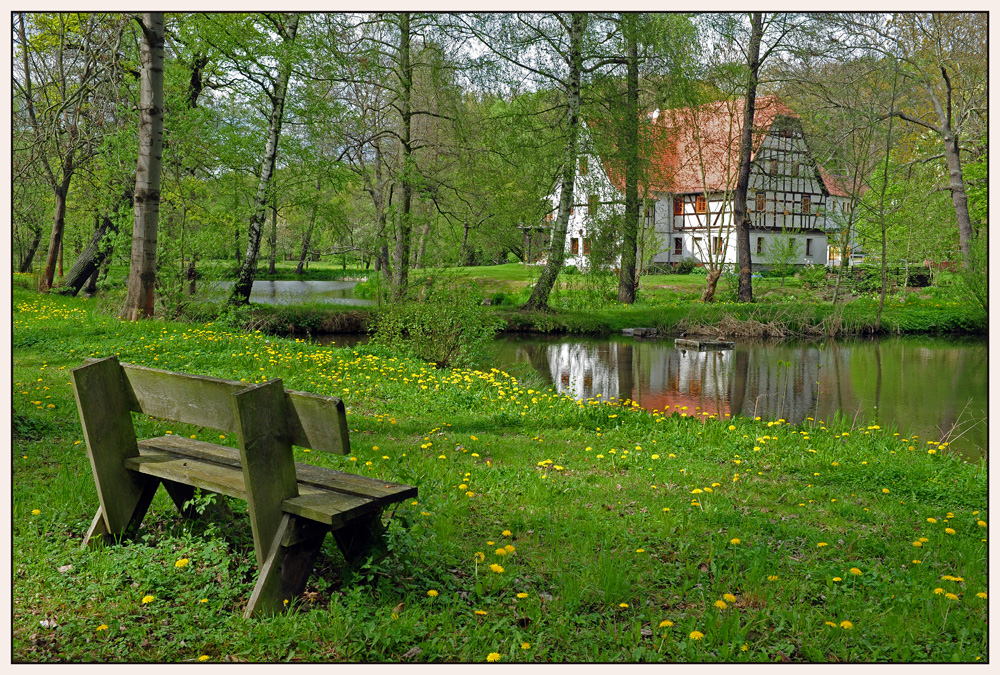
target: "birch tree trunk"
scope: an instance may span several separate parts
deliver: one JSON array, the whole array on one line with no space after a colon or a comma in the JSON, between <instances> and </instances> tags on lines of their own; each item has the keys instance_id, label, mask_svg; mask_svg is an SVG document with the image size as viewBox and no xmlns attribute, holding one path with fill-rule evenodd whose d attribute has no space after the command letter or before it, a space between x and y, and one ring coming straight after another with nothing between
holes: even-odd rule
<instances>
[{"instance_id":1,"label":"birch tree trunk","mask_svg":"<svg viewBox=\"0 0 1000 675\"><path fill-rule=\"evenodd\" d=\"M127 295L120 317L129 320L151 317L154 311L154 288L156 269L156 252L159 208L163 125L163 84L164 16L162 12L143 13L139 23L142 34L139 144L134 199L134 219L131 258Z\"/></svg>"},{"instance_id":2,"label":"birch tree trunk","mask_svg":"<svg viewBox=\"0 0 1000 675\"><path fill-rule=\"evenodd\" d=\"M268 207L268 199L278 148L288 84L292 68L291 58L287 56L279 65L279 71L273 95L271 96L272 106L268 129L268 134L254 204L255 208L248 225L246 253L240 266L237 279L228 301L230 305L249 305L249 298L255 276L263 228ZM294 42L299 20L299 14L292 13L283 29L282 38L287 45Z\"/></svg>"},{"instance_id":3,"label":"birch tree trunk","mask_svg":"<svg viewBox=\"0 0 1000 675\"><path fill-rule=\"evenodd\" d=\"M576 12L572 15L569 32L570 48L568 56L569 68L567 83L567 121L568 125L561 185L559 210L551 237L547 262L524 308L529 311L547 308L549 296L564 262L568 221L572 204L578 150L582 68L582 44L586 18L585 14Z\"/></svg>"}]
</instances>

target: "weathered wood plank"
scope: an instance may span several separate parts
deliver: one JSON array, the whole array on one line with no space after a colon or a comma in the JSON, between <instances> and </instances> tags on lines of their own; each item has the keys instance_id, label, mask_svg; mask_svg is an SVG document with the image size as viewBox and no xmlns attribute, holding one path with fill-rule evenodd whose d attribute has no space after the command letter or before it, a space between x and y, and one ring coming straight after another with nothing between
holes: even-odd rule
<instances>
[{"instance_id":1,"label":"weathered wood plank","mask_svg":"<svg viewBox=\"0 0 1000 675\"><path fill-rule=\"evenodd\" d=\"M340 398L303 392L286 391L287 408L291 413L289 417L289 427L294 445L334 454L348 454L350 450L349 434L344 403Z\"/></svg>"},{"instance_id":2,"label":"weathered wood plank","mask_svg":"<svg viewBox=\"0 0 1000 675\"><path fill-rule=\"evenodd\" d=\"M252 385L232 395L235 415L239 424L240 457L258 565L263 566L268 557L270 547L283 515L282 501L298 495L294 458L288 430L284 390L280 378L262 384Z\"/></svg>"},{"instance_id":3,"label":"weathered wood plank","mask_svg":"<svg viewBox=\"0 0 1000 675\"><path fill-rule=\"evenodd\" d=\"M204 490L208 490L239 499L246 500L246 490L243 473L240 469L187 459L169 453L143 448L141 456L126 459L124 463L125 467L138 473L193 486Z\"/></svg>"},{"instance_id":4,"label":"weathered wood plank","mask_svg":"<svg viewBox=\"0 0 1000 675\"><path fill-rule=\"evenodd\" d=\"M334 529L340 528L352 520L365 514L382 508L381 502L300 485L300 495L283 501L282 509L286 512L327 525Z\"/></svg>"},{"instance_id":5,"label":"weathered wood plank","mask_svg":"<svg viewBox=\"0 0 1000 675\"><path fill-rule=\"evenodd\" d=\"M127 363L123 365L131 409L150 416L212 428L231 433L238 431L229 400L232 394L247 387L246 382L162 370ZM285 391L288 427L293 445L336 454L347 454L350 448L345 406L341 398L291 390Z\"/></svg>"},{"instance_id":6,"label":"weathered wood plank","mask_svg":"<svg viewBox=\"0 0 1000 675\"><path fill-rule=\"evenodd\" d=\"M84 436L104 520L104 527L91 528L95 533L102 529L110 536L121 536L134 518L143 516L138 511L142 506L141 499L148 480L127 470L124 465L124 459L139 455L122 369L115 357L109 357L72 369L73 387ZM89 537L84 544L89 544Z\"/></svg>"},{"instance_id":7,"label":"weathered wood plank","mask_svg":"<svg viewBox=\"0 0 1000 675\"><path fill-rule=\"evenodd\" d=\"M300 484L309 484L347 494L371 498L384 498L394 501L416 496L417 492L415 487L343 472L303 463L295 463L296 475ZM198 459L235 467L241 467L238 450L205 442L173 435L140 441L140 447L152 448Z\"/></svg>"}]
</instances>

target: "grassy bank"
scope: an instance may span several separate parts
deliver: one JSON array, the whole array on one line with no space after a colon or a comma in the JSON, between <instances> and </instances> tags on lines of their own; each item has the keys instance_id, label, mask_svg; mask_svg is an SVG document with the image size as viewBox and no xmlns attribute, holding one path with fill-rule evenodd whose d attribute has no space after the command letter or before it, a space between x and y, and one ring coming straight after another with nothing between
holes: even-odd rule
<instances>
[{"instance_id":1,"label":"grassy bank","mask_svg":"<svg viewBox=\"0 0 1000 675\"><path fill-rule=\"evenodd\" d=\"M890 429L850 426L850 420L817 420L795 427L778 420L716 419L697 410L644 411L594 400L579 403L497 370L440 370L369 348L335 349L222 328L155 321L128 324L95 311L95 302L13 292L12 654L16 661L600 661L974 662L987 660L987 475L985 463L962 463L933 439L901 438ZM253 584L253 550L243 504L232 501L232 520L184 522L161 490L135 542L92 552L78 548L97 504L67 371L86 357L111 355L139 364L255 382L280 376L289 388L342 396L348 407L353 453L342 458L295 449L297 460L418 485L419 498L401 505L388 520L389 555L346 569L330 540L303 597L295 599L286 615L247 622L239 615ZM218 431L135 419L142 436L171 432L231 445Z\"/></svg>"}]
</instances>

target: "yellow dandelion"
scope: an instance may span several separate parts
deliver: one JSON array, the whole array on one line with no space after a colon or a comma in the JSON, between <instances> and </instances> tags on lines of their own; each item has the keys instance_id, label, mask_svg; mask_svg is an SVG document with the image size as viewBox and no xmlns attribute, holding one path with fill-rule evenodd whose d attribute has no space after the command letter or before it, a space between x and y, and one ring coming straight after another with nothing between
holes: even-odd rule
<instances>
[{"instance_id":1,"label":"yellow dandelion","mask_svg":"<svg viewBox=\"0 0 1000 675\"><path fill-rule=\"evenodd\" d=\"M629 606L627 603L623 602L619 604L619 608L627 609Z\"/></svg>"},{"instance_id":2,"label":"yellow dandelion","mask_svg":"<svg viewBox=\"0 0 1000 675\"><path fill-rule=\"evenodd\" d=\"M713 603L715 607L721 610L725 610L727 607L727 603L722 600L718 600Z\"/></svg>"},{"instance_id":3,"label":"yellow dandelion","mask_svg":"<svg viewBox=\"0 0 1000 675\"><path fill-rule=\"evenodd\" d=\"M210 657L207 655L202 655L197 659L201 662L203 662L209 660Z\"/></svg>"},{"instance_id":4,"label":"yellow dandelion","mask_svg":"<svg viewBox=\"0 0 1000 675\"><path fill-rule=\"evenodd\" d=\"M923 544L919 540L917 541L912 542L912 545L915 547L922 547Z\"/></svg>"},{"instance_id":5,"label":"yellow dandelion","mask_svg":"<svg viewBox=\"0 0 1000 675\"><path fill-rule=\"evenodd\" d=\"M824 621L825 625L835 628L837 628L838 627L836 623L829 621Z\"/></svg>"},{"instance_id":6,"label":"yellow dandelion","mask_svg":"<svg viewBox=\"0 0 1000 675\"><path fill-rule=\"evenodd\" d=\"M504 568L501 566L497 564L491 564L490 567L491 571L495 573L499 574L504 572Z\"/></svg>"},{"instance_id":7,"label":"yellow dandelion","mask_svg":"<svg viewBox=\"0 0 1000 675\"><path fill-rule=\"evenodd\" d=\"M819 542L817 545L818 548L820 548L828 546L829 545L825 542Z\"/></svg>"},{"instance_id":8,"label":"yellow dandelion","mask_svg":"<svg viewBox=\"0 0 1000 675\"><path fill-rule=\"evenodd\" d=\"M938 587L933 590L933 593L939 595L944 594L944 592L945 592L943 588Z\"/></svg>"},{"instance_id":9,"label":"yellow dandelion","mask_svg":"<svg viewBox=\"0 0 1000 675\"><path fill-rule=\"evenodd\" d=\"M736 598L733 594L729 593L725 593L722 597L723 599L724 600L730 603L734 603L736 602Z\"/></svg>"},{"instance_id":10,"label":"yellow dandelion","mask_svg":"<svg viewBox=\"0 0 1000 675\"><path fill-rule=\"evenodd\" d=\"M889 494L890 490L886 488L882 488L882 493L887 494Z\"/></svg>"},{"instance_id":11,"label":"yellow dandelion","mask_svg":"<svg viewBox=\"0 0 1000 675\"><path fill-rule=\"evenodd\" d=\"M675 624L670 620L666 619L666 620L661 621L659 625L660 628L668 628L673 626Z\"/></svg>"},{"instance_id":12,"label":"yellow dandelion","mask_svg":"<svg viewBox=\"0 0 1000 675\"><path fill-rule=\"evenodd\" d=\"M933 524L937 522L936 518L930 517L929 516L926 520L926 522L931 523Z\"/></svg>"},{"instance_id":13,"label":"yellow dandelion","mask_svg":"<svg viewBox=\"0 0 1000 675\"><path fill-rule=\"evenodd\" d=\"M486 616L487 612L483 610L475 610L474 614L480 616Z\"/></svg>"},{"instance_id":14,"label":"yellow dandelion","mask_svg":"<svg viewBox=\"0 0 1000 675\"><path fill-rule=\"evenodd\" d=\"M767 578L767 580L773 582L778 580L780 578L776 575L769 575Z\"/></svg>"},{"instance_id":15,"label":"yellow dandelion","mask_svg":"<svg viewBox=\"0 0 1000 675\"><path fill-rule=\"evenodd\" d=\"M510 544L508 544L504 546L504 548L508 554L512 553L516 550L514 546Z\"/></svg>"},{"instance_id":16,"label":"yellow dandelion","mask_svg":"<svg viewBox=\"0 0 1000 675\"><path fill-rule=\"evenodd\" d=\"M151 595L147 595L142 598L141 602L144 604L148 604L154 601L155 600L155 596Z\"/></svg>"},{"instance_id":17,"label":"yellow dandelion","mask_svg":"<svg viewBox=\"0 0 1000 675\"><path fill-rule=\"evenodd\" d=\"M959 598L956 594L952 593L948 592L950 593L945 593L945 597L948 599L953 600L958 602Z\"/></svg>"},{"instance_id":18,"label":"yellow dandelion","mask_svg":"<svg viewBox=\"0 0 1000 675\"><path fill-rule=\"evenodd\" d=\"M178 559L175 563L175 567L178 568L182 568L188 565L190 561L186 558Z\"/></svg>"},{"instance_id":19,"label":"yellow dandelion","mask_svg":"<svg viewBox=\"0 0 1000 675\"><path fill-rule=\"evenodd\" d=\"M509 537L513 535L512 534L510 530L506 530L506 529L500 534L505 537Z\"/></svg>"},{"instance_id":20,"label":"yellow dandelion","mask_svg":"<svg viewBox=\"0 0 1000 675\"><path fill-rule=\"evenodd\" d=\"M986 592L978 592L976 595L977 597L985 600L988 597Z\"/></svg>"},{"instance_id":21,"label":"yellow dandelion","mask_svg":"<svg viewBox=\"0 0 1000 675\"><path fill-rule=\"evenodd\" d=\"M862 570L858 568L854 567L849 570L849 572L853 575L858 576L863 574Z\"/></svg>"},{"instance_id":22,"label":"yellow dandelion","mask_svg":"<svg viewBox=\"0 0 1000 675\"><path fill-rule=\"evenodd\" d=\"M96 628L97 631L101 631L108 630L108 626L106 624L102 624ZM980 595L984 596L986 595L981 593Z\"/></svg>"},{"instance_id":23,"label":"yellow dandelion","mask_svg":"<svg viewBox=\"0 0 1000 675\"><path fill-rule=\"evenodd\" d=\"M523 642L521 645L521 649L523 650L527 650L531 648L531 644L527 642Z\"/></svg>"},{"instance_id":24,"label":"yellow dandelion","mask_svg":"<svg viewBox=\"0 0 1000 675\"><path fill-rule=\"evenodd\" d=\"M492 652L488 654L487 659L488 662L496 662L500 660L502 656L498 653L496 652Z\"/></svg>"},{"instance_id":25,"label":"yellow dandelion","mask_svg":"<svg viewBox=\"0 0 1000 675\"><path fill-rule=\"evenodd\" d=\"M945 528L946 535L947 534L952 535L956 534L956 531L952 528L948 527L950 528Z\"/></svg>"},{"instance_id":26,"label":"yellow dandelion","mask_svg":"<svg viewBox=\"0 0 1000 675\"><path fill-rule=\"evenodd\" d=\"M852 622L845 620L840 623L840 627L846 630L850 630L854 627L853 626Z\"/></svg>"},{"instance_id":27,"label":"yellow dandelion","mask_svg":"<svg viewBox=\"0 0 1000 675\"><path fill-rule=\"evenodd\" d=\"M733 538L729 541L731 545L739 545L742 541L738 538Z\"/></svg>"},{"instance_id":28,"label":"yellow dandelion","mask_svg":"<svg viewBox=\"0 0 1000 675\"><path fill-rule=\"evenodd\" d=\"M436 597L440 594L437 590L432 589L427 591L427 595L430 597Z\"/></svg>"},{"instance_id":29,"label":"yellow dandelion","mask_svg":"<svg viewBox=\"0 0 1000 675\"><path fill-rule=\"evenodd\" d=\"M504 548L500 548L495 550L495 555L502 557L506 556L509 553Z\"/></svg>"},{"instance_id":30,"label":"yellow dandelion","mask_svg":"<svg viewBox=\"0 0 1000 675\"><path fill-rule=\"evenodd\" d=\"M697 630L690 633L689 636L690 640L699 641L704 638L704 634Z\"/></svg>"},{"instance_id":31,"label":"yellow dandelion","mask_svg":"<svg viewBox=\"0 0 1000 675\"><path fill-rule=\"evenodd\" d=\"M528 597L528 593L524 592L520 592L515 595L519 599L524 599Z\"/></svg>"},{"instance_id":32,"label":"yellow dandelion","mask_svg":"<svg viewBox=\"0 0 1000 675\"><path fill-rule=\"evenodd\" d=\"M842 578L838 576L836 576L832 578L832 581L837 582L843 581L842 580Z\"/></svg>"},{"instance_id":33,"label":"yellow dandelion","mask_svg":"<svg viewBox=\"0 0 1000 675\"><path fill-rule=\"evenodd\" d=\"M31 512L32 515L38 515L42 512L38 509L33 509Z\"/></svg>"}]
</instances>

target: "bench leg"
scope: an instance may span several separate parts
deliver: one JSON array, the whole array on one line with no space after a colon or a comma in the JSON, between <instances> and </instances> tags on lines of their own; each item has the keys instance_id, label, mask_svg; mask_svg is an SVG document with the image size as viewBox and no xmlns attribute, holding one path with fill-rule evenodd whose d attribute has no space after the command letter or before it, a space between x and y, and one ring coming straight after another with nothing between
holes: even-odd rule
<instances>
[{"instance_id":1,"label":"bench leg","mask_svg":"<svg viewBox=\"0 0 1000 675\"><path fill-rule=\"evenodd\" d=\"M160 483L159 479L137 474L137 481L141 483L141 489L130 505L131 511L127 522L116 531L112 531L107 522L103 507L99 507L82 544L83 548L93 548L131 536L141 523L150 505ZM118 505L120 509L125 507L124 501L119 500Z\"/></svg>"},{"instance_id":2,"label":"bench leg","mask_svg":"<svg viewBox=\"0 0 1000 675\"><path fill-rule=\"evenodd\" d=\"M381 536L384 530L381 521L381 509L375 512L352 520L342 527L333 531L334 538L346 560L352 564L381 542Z\"/></svg>"},{"instance_id":3,"label":"bench leg","mask_svg":"<svg viewBox=\"0 0 1000 675\"><path fill-rule=\"evenodd\" d=\"M328 528L311 520L297 518L286 513L282 517L267 557L260 569L258 579L244 614L247 619L258 614L273 614L285 611L289 602L300 594L305 587Z\"/></svg>"}]
</instances>

